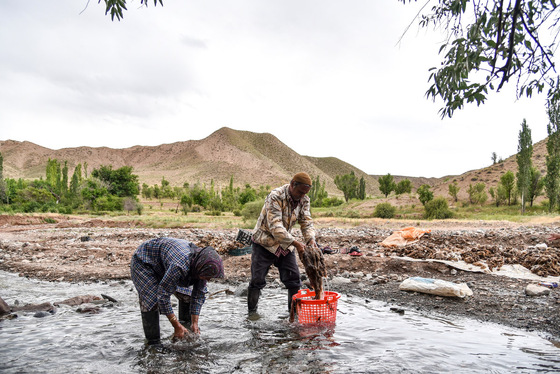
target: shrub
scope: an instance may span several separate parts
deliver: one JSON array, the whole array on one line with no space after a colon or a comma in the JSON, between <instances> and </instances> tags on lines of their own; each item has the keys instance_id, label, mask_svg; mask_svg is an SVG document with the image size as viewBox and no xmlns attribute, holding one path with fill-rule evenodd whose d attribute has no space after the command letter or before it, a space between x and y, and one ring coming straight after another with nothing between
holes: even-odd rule
<instances>
[{"instance_id":1,"label":"shrub","mask_svg":"<svg viewBox=\"0 0 560 374\"><path fill-rule=\"evenodd\" d=\"M449 209L448 204L446 199L442 197L439 197L429 201L425 204L425 219L445 219L450 218L454 215Z\"/></svg>"},{"instance_id":2,"label":"shrub","mask_svg":"<svg viewBox=\"0 0 560 374\"><path fill-rule=\"evenodd\" d=\"M374 216L374 217L381 218L385 218L387 219L394 218L396 211L396 207L393 206L389 203L380 203L375 207Z\"/></svg>"},{"instance_id":3,"label":"shrub","mask_svg":"<svg viewBox=\"0 0 560 374\"><path fill-rule=\"evenodd\" d=\"M246 222L250 220L257 220L259 216L265 201L264 200L259 200L246 203L241 212L244 221Z\"/></svg>"},{"instance_id":4,"label":"shrub","mask_svg":"<svg viewBox=\"0 0 560 374\"><path fill-rule=\"evenodd\" d=\"M349 218L353 218L356 219L361 218L360 213L352 210L350 211L348 211L345 215L345 217Z\"/></svg>"}]
</instances>

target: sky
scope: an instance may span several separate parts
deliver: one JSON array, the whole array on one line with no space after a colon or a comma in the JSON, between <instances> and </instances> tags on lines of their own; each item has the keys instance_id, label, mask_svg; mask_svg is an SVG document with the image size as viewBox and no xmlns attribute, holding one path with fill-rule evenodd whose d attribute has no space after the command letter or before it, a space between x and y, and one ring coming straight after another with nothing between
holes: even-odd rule
<instances>
[{"instance_id":1,"label":"sky","mask_svg":"<svg viewBox=\"0 0 560 374\"><path fill-rule=\"evenodd\" d=\"M484 106L469 105L449 119L442 120L438 112L443 102L425 98L430 68L440 64L438 50L445 35L433 30L419 29L414 19L421 4L403 4L396 0L250 0L164 1L164 6L141 7L139 0L128 0L128 9L120 22L105 14L104 2L81 0L1 0L0 5L0 140L28 141L53 149L83 146L125 148L137 145L150 146L205 138L221 127L272 134L302 156L337 157L369 174L420 177L443 177L489 166L493 152L504 159L516 153L522 120L526 119L535 143L547 137L546 95L534 95L532 99L516 99L513 86L491 96Z\"/></svg>"}]
</instances>

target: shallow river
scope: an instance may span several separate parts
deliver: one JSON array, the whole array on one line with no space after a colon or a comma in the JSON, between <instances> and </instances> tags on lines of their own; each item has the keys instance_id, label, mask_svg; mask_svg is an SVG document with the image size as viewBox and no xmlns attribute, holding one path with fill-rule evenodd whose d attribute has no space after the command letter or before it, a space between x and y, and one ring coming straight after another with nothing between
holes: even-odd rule
<instances>
[{"instance_id":1,"label":"shallow river","mask_svg":"<svg viewBox=\"0 0 560 374\"><path fill-rule=\"evenodd\" d=\"M118 300L117 304L107 303L98 314L83 314L76 312L78 307L60 306L54 315L38 318L31 313L18 313L18 319L0 321L0 373L282 373L463 373L560 372L560 349L539 335L497 325L465 320L428 318L407 309L404 314L394 313L383 302L367 302L364 298L344 296L339 300L336 327L304 327L288 323L286 310L286 290L268 288L264 291L259 308L262 318L252 321L247 318L246 298L219 292L207 300L200 317L201 336L193 341L171 342L172 328L165 317L161 317L162 335L167 350L159 352L145 348L137 297L131 282L76 284L30 280L0 271L0 296L11 305L17 300L21 304L61 301L74 296L90 294L106 294ZM224 285L210 284L210 294L225 289Z\"/></svg>"}]
</instances>

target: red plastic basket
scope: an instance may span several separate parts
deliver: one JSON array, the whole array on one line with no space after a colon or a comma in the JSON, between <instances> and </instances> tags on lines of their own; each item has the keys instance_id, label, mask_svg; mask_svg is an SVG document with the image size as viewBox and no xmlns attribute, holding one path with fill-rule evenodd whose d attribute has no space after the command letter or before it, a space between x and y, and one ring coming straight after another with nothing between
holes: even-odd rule
<instances>
[{"instance_id":1,"label":"red plastic basket","mask_svg":"<svg viewBox=\"0 0 560 374\"><path fill-rule=\"evenodd\" d=\"M336 323L337 303L341 295L335 292L325 291L324 299L320 300L314 299L315 295L315 292L308 289L302 289L296 294L292 298L299 323L304 324L329 323Z\"/></svg>"}]
</instances>

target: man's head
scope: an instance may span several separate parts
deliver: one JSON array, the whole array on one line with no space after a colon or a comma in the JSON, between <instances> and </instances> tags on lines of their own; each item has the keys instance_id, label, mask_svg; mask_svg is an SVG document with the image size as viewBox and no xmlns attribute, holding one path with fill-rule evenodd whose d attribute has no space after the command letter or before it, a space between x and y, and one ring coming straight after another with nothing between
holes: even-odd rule
<instances>
[{"instance_id":1,"label":"man's head","mask_svg":"<svg viewBox=\"0 0 560 374\"><path fill-rule=\"evenodd\" d=\"M309 175L305 172L301 172L294 175L290 184L290 194L294 200L298 201L307 194L310 190L312 186L312 181Z\"/></svg>"}]
</instances>

